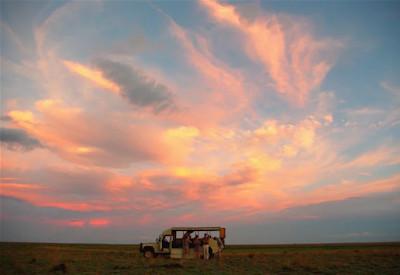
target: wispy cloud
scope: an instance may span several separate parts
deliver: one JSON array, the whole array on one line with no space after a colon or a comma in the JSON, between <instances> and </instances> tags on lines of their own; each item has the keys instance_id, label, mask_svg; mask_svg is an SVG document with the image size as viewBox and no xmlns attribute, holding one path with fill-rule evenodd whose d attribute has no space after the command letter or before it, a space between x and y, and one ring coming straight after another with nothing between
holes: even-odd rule
<instances>
[{"instance_id":1,"label":"wispy cloud","mask_svg":"<svg viewBox=\"0 0 400 275\"><path fill-rule=\"evenodd\" d=\"M300 18L292 18L271 14L249 20L241 16L235 6L228 4L223 4L214 0L203 0L199 2L217 22L233 27L244 35L244 39L243 43L249 57L258 62L262 65L271 78L277 91L287 96L289 100L300 105L304 105L311 91L318 88L332 66L333 62L333 56L329 57L325 54L340 46L339 42L332 39L317 39L311 34L310 25Z\"/></svg>"},{"instance_id":2,"label":"wispy cloud","mask_svg":"<svg viewBox=\"0 0 400 275\"><path fill-rule=\"evenodd\" d=\"M380 83L383 88L387 91L391 93L398 98L400 95L400 87L397 86L387 81L383 81Z\"/></svg>"}]
</instances>

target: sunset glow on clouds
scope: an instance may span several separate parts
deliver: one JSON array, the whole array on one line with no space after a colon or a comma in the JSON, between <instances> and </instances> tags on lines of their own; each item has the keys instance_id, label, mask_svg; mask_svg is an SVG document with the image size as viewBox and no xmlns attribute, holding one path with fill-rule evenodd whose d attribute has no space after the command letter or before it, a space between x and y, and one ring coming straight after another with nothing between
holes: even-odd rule
<instances>
[{"instance_id":1,"label":"sunset glow on clouds","mask_svg":"<svg viewBox=\"0 0 400 275\"><path fill-rule=\"evenodd\" d=\"M333 5L346 6L345 3L306 3L304 7L286 7L278 2L242 2L202 0L195 2L65 2L2 2L1 162L2 240L118 242L136 242L154 237L165 228L180 225L226 225L231 242L302 242L349 241L345 236L355 232L369 232L366 239L355 238L350 241L399 240L400 188L400 148L399 144L400 108L399 75L398 32L394 27L400 6L394 3L349 4L348 10L341 15L326 10ZM310 232L319 232L323 224L334 223L333 232L307 239L300 228L311 219ZM339 226L348 220L362 217L367 228L357 228L356 222L345 229ZM373 10L379 21L371 30L368 16ZM284 229L297 226L298 236ZM371 226L382 219L387 223L381 227ZM264 228L285 232L280 237ZM250 231L259 233L257 238L246 234ZM351 10L361 9L353 19ZM27 236L23 228L33 228Z\"/></svg>"}]
</instances>

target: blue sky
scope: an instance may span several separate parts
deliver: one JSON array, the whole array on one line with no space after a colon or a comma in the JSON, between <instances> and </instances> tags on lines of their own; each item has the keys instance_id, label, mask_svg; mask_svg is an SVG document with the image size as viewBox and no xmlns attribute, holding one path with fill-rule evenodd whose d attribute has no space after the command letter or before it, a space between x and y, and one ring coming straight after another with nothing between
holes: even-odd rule
<instances>
[{"instance_id":1,"label":"blue sky","mask_svg":"<svg viewBox=\"0 0 400 275\"><path fill-rule=\"evenodd\" d=\"M400 62L398 53L400 4L393 1L372 2L202 1L34 1L3 1L1 11L1 210L2 241L27 241L133 243L152 239L166 227L184 225L222 225L228 228L228 241L232 243L273 243L391 241L399 241L400 187L399 129L400 121Z\"/></svg>"}]
</instances>

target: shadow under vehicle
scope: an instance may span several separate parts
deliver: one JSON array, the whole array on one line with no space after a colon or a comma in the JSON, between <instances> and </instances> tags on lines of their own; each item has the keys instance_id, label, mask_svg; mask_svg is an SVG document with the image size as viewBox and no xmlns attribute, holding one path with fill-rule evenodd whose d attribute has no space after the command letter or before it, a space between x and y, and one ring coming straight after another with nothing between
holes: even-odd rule
<instances>
[{"instance_id":1,"label":"shadow under vehicle","mask_svg":"<svg viewBox=\"0 0 400 275\"><path fill-rule=\"evenodd\" d=\"M167 257L178 259L184 257L183 242L183 236L187 233L192 239L194 235L198 235L201 239L206 233L211 237L209 241L209 253L211 257L220 250L221 253L225 244L226 230L224 227L173 227L163 231L156 240L156 242L148 243L140 243L140 251L146 258L150 258L161 255ZM184 258L195 258L195 253L193 243L191 243L189 247L189 252ZM200 255L202 256L204 250L200 248ZM219 240L223 245L218 245Z\"/></svg>"}]
</instances>

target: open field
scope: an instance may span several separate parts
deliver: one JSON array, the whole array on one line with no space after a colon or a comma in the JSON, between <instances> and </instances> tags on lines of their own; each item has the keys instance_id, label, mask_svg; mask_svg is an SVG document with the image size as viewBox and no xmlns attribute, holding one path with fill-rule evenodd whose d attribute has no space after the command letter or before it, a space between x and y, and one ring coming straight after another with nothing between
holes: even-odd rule
<instances>
[{"instance_id":1,"label":"open field","mask_svg":"<svg viewBox=\"0 0 400 275\"><path fill-rule=\"evenodd\" d=\"M221 259L212 259L208 261L198 260L175 260L164 258L145 259L139 254L137 245L101 245L79 244L43 244L21 243L0 243L0 274L46 274L61 273L78 274L289 274L311 274L400 274L400 243L364 244L294 245L233 245L227 247Z\"/></svg>"}]
</instances>

